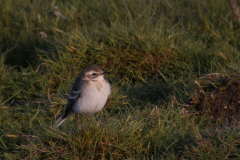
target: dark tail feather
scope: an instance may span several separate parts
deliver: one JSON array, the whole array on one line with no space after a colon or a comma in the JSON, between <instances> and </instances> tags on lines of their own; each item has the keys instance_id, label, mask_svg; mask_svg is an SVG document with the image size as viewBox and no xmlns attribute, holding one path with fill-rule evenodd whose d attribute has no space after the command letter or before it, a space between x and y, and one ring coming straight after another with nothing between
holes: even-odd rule
<instances>
[{"instance_id":1,"label":"dark tail feather","mask_svg":"<svg viewBox=\"0 0 240 160\"><path fill-rule=\"evenodd\" d=\"M71 114L72 113L68 113L64 112L57 120L54 125L53 127L56 128L58 127L65 122L65 121Z\"/></svg>"}]
</instances>

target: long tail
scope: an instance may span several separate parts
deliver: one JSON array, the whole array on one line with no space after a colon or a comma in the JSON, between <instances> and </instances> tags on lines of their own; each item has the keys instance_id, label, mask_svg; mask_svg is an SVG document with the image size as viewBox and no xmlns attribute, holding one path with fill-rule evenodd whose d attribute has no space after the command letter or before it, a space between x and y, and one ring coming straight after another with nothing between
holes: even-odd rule
<instances>
[{"instance_id":1,"label":"long tail","mask_svg":"<svg viewBox=\"0 0 240 160\"><path fill-rule=\"evenodd\" d=\"M64 112L57 120L54 125L53 127L56 128L58 127L65 122L65 121L71 114L72 113L68 113Z\"/></svg>"}]
</instances>

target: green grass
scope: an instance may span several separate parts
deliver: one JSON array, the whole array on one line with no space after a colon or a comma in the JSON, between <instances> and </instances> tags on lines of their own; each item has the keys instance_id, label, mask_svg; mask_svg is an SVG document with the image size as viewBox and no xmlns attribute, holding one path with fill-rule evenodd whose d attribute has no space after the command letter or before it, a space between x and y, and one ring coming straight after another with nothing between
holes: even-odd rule
<instances>
[{"instance_id":1,"label":"green grass","mask_svg":"<svg viewBox=\"0 0 240 160\"><path fill-rule=\"evenodd\" d=\"M121 1L114 0L70 1L26 0L10 1L0 1L0 127L0 159L166 159L236 159L240 157L240 141L239 126L231 128L220 125L206 123L207 119L197 119L194 112L184 115L181 110L186 104L188 97L197 94L199 89L193 82L206 74L218 73L227 77L240 74L240 24L231 6L230 2L226 0L211 1L189 0L156 0L146 1L142 0L134 1L125 0ZM113 73L105 77L111 83L112 91L101 116L100 112L95 115L96 119L92 116L80 116L82 124L85 125L85 131L79 131L73 115L58 130L52 127L56 120L63 111L73 83L78 74L87 66L92 64L98 65L103 69ZM66 18L54 15L54 5ZM96 121L100 120L102 115L101 128L96 125ZM47 38L42 37L41 32L47 33Z\"/></svg>"}]
</instances>

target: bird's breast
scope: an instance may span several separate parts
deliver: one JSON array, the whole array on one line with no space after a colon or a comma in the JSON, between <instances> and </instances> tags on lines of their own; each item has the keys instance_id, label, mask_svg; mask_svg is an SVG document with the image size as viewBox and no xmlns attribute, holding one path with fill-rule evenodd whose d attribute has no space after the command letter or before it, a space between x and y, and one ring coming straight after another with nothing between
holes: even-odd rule
<instances>
[{"instance_id":1,"label":"bird's breast","mask_svg":"<svg viewBox=\"0 0 240 160\"><path fill-rule=\"evenodd\" d=\"M93 82L86 86L82 92L81 96L76 102L73 108L73 110L75 113L88 115L91 114L95 113L101 110L103 110L102 109L106 103L106 102L111 90L110 85L105 79L102 83Z\"/></svg>"}]
</instances>

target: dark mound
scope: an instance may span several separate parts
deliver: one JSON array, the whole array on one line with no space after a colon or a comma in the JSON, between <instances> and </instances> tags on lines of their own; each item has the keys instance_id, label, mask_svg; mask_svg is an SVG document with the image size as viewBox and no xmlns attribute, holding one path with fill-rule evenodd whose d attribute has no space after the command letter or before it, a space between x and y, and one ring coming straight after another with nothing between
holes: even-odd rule
<instances>
[{"instance_id":1,"label":"dark mound","mask_svg":"<svg viewBox=\"0 0 240 160\"><path fill-rule=\"evenodd\" d=\"M239 123L240 117L240 78L226 78L212 77L205 79L204 83L208 82L209 84L204 87L201 86L201 82L196 84L201 88L198 94L194 96L192 96L189 100L189 105L187 109L192 111L193 109L197 111L199 113L197 114L199 118L205 118L210 117L211 121L217 123L233 126ZM213 84L217 82L217 86Z\"/></svg>"}]
</instances>

